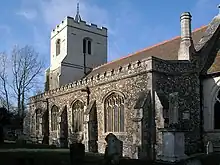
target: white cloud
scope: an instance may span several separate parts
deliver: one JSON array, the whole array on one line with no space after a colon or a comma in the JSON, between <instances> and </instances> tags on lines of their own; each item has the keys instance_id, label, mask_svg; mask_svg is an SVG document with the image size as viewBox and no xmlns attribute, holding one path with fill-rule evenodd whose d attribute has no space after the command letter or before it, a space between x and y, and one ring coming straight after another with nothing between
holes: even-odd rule
<instances>
[{"instance_id":1,"label":"white cloud","mask_svg":"<svg viewBox=\"0 0 220 165\"><path fill-rule=\"evenodd\" d=\"M40 2L39 0L40 7L40 11L46 24L51 28L55 27L58 24L67 16L71 16L74 17L76 13L77 0L51 0L47 1L41 0ZM94 4L89 4L84 1L80 1L80 14L83 20L84 20L95 23L98 25L103 26L108 26L109 28L108 19L109 19L108 12Z\"/></svg>"},{"instance_id":2,"label":"white cloud","mask_svg":"<svg viewBox=\"0 0 220 165\"><path fill-rule=\"evenodd\" d=\"M80 14L83 20L89 23L94 23L100 26L104 26L108 28L108 34L109 38L108 47L108 59L111 60L118 58L132 52L136 51L145 45L146 41L146 38L151 38L153 34L151 33L153 30L151 26L144 27L143 24L147 22L147 18L143 18L143 15L141 15L140 11L136 10L132 3L132 2L124 0L118 1L115 5L113 10L105 9L90 1L80 0ZM41 22L39 26L35 28L34 40L38 48L45 50L49 50L49 40L50 30L54 28L58 24L67 16L71 16L74 17L76 13L77 0L42 0L30 1L34 3L31 4L29 0L23 0L22 8L30 9L26 11L37 11L37 20ZM164 34L158 34L158 36L162 36ZM140 43L139 46L135 43ZM138 31L138 34L134 33Z\"/></svg>"},{"instance_id":3,"label":"white cloud","mask_svg":"<svg viewBox=\"0 0 220 165\"><path fill-rule=\"evenodd\" d=\"M70 16L74 17L76 13L77 0L42 0L38 0L37 2L33 1L34 5L27 0L23 0L22 7L27 9L25 10L20 10L25 12L18 13L30 20L38 16L42 23L41 25L46 27L37 27L41 29L35 28L34 32L38 31L42 31L42 29L47 30L49 36L49 34L51 29L61 22L66 16ZM121 8L116 21L111 15L110 11L104 9L95 4L88 3L88 1L80 0L80 14L83 20L89 23L94 23L100 26L104 26L108 28L108 32L110 36L114 38L114 42L111 44L110 49L117 49L109 52L120 52L118 47L117 40L123 40L125 39L120 38L120 34L128 27L124 27L128 24L125 22L130 22L131 20L126 18L126 15L122 11L129 11L124 4L117 8ZM39 45L41 41L43 46L47 38L42 36L41 40L39 40L39 35L34 34L35 41L38 41L37 45ZM114 23L110 25L110 21ZM49 43L47 46L49 47Z\"/></svg>"},{"instance_id":4,"label":"white cloud","mask_svg":"<svg viewBox=\"0 0 220 165\"><path fill-rule=\"evenodd\" d=\"M23 9L23 10L18 11L16 14L20 16L22 16L29 20L32 20L36 18L37 14L38 13L34 10L27 9Z\"/></svg>"}]
</instances>

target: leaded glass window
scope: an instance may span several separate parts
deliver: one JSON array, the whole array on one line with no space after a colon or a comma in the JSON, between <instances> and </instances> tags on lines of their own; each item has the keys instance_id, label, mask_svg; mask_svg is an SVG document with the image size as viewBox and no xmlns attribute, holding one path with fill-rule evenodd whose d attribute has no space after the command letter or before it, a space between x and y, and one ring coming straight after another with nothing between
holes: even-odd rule
<instances>
[{"instance_id":1,"label":"leaded glass window","mask_svg":"<svg viewBox=\"0 0 220 165\"><path fill-rule=\"evenodd\" d=\"M54 105L51 110L51 129L52 131L56 131L58 127L58 115L59 111L57 106Z\"/></svg>"},{"instance_id":2,"label":"leaded glass window","mask_svg":"<svg viewBox=\"0 0 220 165\"><path fill-rule=\"evenodd\" d=\"M105 114L105 132L124 132L124 114L125 116L124 109L124 99L121 95L114 92L107 97L104 102Z\"/></svg>"},{"instance_id":3,"label":"leaded glass window","mask_svg":"<svg viewBox=\"0 0 220 165\"><path fill-rule=\"evenodd\" d=\"M83 102L82 102L78 100L72 105L72 126L73 132L78 132L83 131L83 127L84 115L84 106Z\"/></svg>"}]
</instances>

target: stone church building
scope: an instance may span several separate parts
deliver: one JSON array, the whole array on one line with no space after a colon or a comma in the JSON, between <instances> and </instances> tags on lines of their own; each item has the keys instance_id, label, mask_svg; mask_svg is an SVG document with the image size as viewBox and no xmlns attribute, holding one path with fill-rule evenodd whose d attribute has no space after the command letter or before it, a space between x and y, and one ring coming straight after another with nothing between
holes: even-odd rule
<instances>
[{"instance_id":1,"label":"stone church building","mask_svg":"<svg viewBox=\"0 0 220 165\"><path fill-rule=\"evenodd\" d=\"M191 32L191 14L187 12L182 14L180 18L181 26L181 36L158 44L111 62L107 62L107 28L100 28L93 24L88 24L80 18L79 12L75 18L67 17L51 31L51 43L50 66L46 71L45 92L30 98L28 113L24 122L24 132L33 142L55 144L62 146L68 146L76 137L84 143L87 151L104 153L106 144L105 137L110 132L123 142L123 155L133 158L143 158L154 159L161 149L161 133L160 128L165 128L169 126L170 96L175 93L179 116L179 124L185 131L185 154L191 154L202 152L207 141L212 141L216 152L220 147L220 55L219 51L220 45L220 15L215 16L209 25L202 27Z\"/></svg>"}]
</instances>

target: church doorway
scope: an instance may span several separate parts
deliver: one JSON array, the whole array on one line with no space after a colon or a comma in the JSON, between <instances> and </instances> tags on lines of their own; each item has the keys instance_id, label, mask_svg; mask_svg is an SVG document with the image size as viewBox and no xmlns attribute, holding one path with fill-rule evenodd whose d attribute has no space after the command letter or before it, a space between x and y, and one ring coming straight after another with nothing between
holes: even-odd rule
<instances>
[{"instance_id":1,"label":"church doorway","mask_svg":"<svg viewBox=\"0 0 220 165\"><path fill-rule=\"evenodd\" d=\"M65 147L64 148L68 147L68 125L67 110L67 106L65 106L62 112L60 118L61 116L60 129L60 143L61 147Z\"/></svg>"},{"instance_id":2,"label":"church doorway","mask_svg":"<svg viewBox=\"0 0 220 165\"><path fill-rule=\"evenodd\" d=\"M97 115L97 109L95 105L96 104L94 104L89 114L89 121L88 125L89 124L88 128L89 138L89 151L92 152L98 152L98 143L97 145L98 137L98 130Z\"/></svg>"}]
</instances>

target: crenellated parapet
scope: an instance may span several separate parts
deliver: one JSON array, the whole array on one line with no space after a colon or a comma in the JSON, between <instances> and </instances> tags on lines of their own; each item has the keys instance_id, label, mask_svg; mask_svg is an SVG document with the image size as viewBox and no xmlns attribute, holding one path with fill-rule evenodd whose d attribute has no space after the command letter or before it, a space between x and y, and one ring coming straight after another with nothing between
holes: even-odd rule
<instances>
[{"instance_id":1,"label":"crenellated parapet","mask_svg":"<svg viewBox=\"0 0 220 165\"><path fill-rule=\"evenodd\" d=\"M122 79L128 76L130 76L138 74L145 72L150 71L151 62L151 58L146 58L148 59L144 59L141 61L135 61L133 62L117 68L105 71L101 73L97 73L94 75L89 75L86 77L80 80L78 80L55 89L50 90L38 95L34 96L30 98L30 102L33 102L37 100L43 100L46 98L50 97L51 95L55 95L63 93L77 90L81 90L83 88L87 86L96 86L96 85L119 79Z\"/></svg>"},{"instance_id":2,"label":"crenellated parapet","mask_svg":"<svg viewBox=\"0 0 220 165\"><path fill-rule=\"evenodd\" d=\"M76 21L74 18L67 16L64 20L51 31L51 38L52 38L65 28L67 26L82 30L91 32L97 34L104 36L107 36L107 28L105 27L99 27L95 24L92 23L90 24L85 21Z\"/></svg>"},{"instance_id":3,"label":"crenellated parapet","mask_svg":"<svg viewBox=\"0 0 220 165\"><path fill-rule=\"evenodd\" d=\"M90 86L90 87L109 82L118 80L123 79L130 76L134 76L138 74L142 74L144 72L156 72L165 73L170 75L185 74L187 73L190 74L198 71L194 64L188 61L169 60L169 61L162 60L158 58L153 57L149 57L140 61L135 61L125 65L117 67L118 68L112 69L111 69L98 73L95 72L96 68L92 71L88 76L82 79L73 82L52 90L47 91L41 94L31 97L30 100L31 101L39 100L47 98L51 96L52 95L57 95L68 92L79 90L86 87L86 86ZM96 73L93 75L93 71ZM103 66L101 66L97 67L98 68Z\"/></svg>"}]
</instances>

